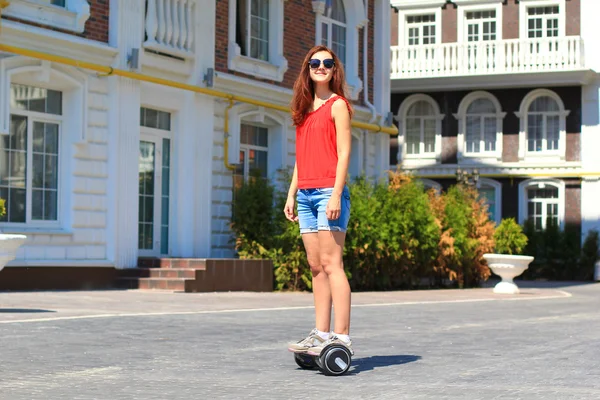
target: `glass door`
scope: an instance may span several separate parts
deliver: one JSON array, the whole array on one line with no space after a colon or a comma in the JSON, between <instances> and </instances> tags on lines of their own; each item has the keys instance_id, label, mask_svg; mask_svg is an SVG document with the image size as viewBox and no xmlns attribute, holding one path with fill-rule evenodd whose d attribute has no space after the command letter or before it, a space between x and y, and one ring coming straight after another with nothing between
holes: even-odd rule
<instances>
[{"instance_id":1,"label":"glass door","mask_svg":"<svg viewBox=\"0 0 600 400\"><path fill-rule=\"evenodd\" d=\"M170 139L142 134L139 149L139 201L138 224L138 247L140 256L164 256L169 254L169 230L170 174Z\"/></svg>"}]
</instances>

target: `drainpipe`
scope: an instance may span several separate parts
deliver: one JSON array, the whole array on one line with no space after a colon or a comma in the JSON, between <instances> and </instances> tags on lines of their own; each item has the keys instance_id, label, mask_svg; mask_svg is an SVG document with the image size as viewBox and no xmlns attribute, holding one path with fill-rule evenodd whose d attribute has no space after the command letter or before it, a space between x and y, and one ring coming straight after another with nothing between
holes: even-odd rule
<instances>
[{"instance_id":1,"label":"drainpipe","mask_svg":"<svg viewBox=\"0 0 600 400\"><path fill-rule=\"evenodd\" d=\"M363 28L363 76L364 80L363 87L363 94L364 102L371 111L371 116L370 123L373 123L377 118L377 111L375 107L369 100L369 80L367 60L368 52L368 31L369 21L368 17L369 9L369 0L364 0L366 22Z\"/></svg>"}]
</instances>

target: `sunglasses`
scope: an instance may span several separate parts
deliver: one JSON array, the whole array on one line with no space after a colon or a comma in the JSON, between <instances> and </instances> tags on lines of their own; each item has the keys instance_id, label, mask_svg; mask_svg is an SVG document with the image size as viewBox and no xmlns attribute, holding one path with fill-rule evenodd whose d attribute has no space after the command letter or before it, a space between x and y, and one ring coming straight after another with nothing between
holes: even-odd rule
<instances>
[{"instance_id":1,"label":"sunglasses","mask_svg":"<svg viewBox=\"0 0 600 400\"><path fill-rule=\"evenodd\" d=\"M309 65L311 69L317 69L321 65L321 60L317 59L312 59L309 61ZM324 59L322 62L323 66L327 69L331 69L334 65L334 60L332 59Z\"/></svg>"}]
</instances>

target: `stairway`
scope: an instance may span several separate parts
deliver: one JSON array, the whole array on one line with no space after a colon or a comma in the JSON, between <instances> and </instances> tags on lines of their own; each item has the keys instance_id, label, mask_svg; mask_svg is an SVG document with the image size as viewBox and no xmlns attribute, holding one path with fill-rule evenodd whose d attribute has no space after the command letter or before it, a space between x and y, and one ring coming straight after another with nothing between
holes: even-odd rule
<instances>
[{"instance_id":1,"label":"stairway","mask_svg":"<svg viewBox=\"0 0 600 400\"><path fill-rule=\"evenodd\" d=\"M162 258L140 257L138 261L138 267L119 270L116 286L122 289L161 290L180 292L249 291L273 291L273 268L271 260L208 259L180 258Z\"/></svg>"}]
</instances>

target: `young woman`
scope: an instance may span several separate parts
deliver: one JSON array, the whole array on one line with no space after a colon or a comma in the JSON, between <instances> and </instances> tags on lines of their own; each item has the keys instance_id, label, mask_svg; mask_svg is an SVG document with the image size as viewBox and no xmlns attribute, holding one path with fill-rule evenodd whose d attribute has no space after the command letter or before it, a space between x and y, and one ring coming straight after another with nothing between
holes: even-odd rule
<instances>
[{"instance_id":1,"label":"young woman","mask_svg":"<svg viewBox=\"0 0 600 400\"><path fill-rule=\"evenodd\" d=\"M324 46L316 46L308 52L294 86L292 105L292 116L296 131L296 162L284 212L289 221L298 221L312 276L316 323L314 328L305 339L289 344L289 351L318 355L327 344L336 343L346 345L353 354L349 335L351 292L343 267L342 257L346 231L350 215L350 196L346 181L351 149L351 119L353 110L345 95L345 79L343 66L333 51ZM330 332L332 303L335 311L334 329ZM298 216L294 215L296 199L298 203Z\"/></svg>"}]
</instances>

